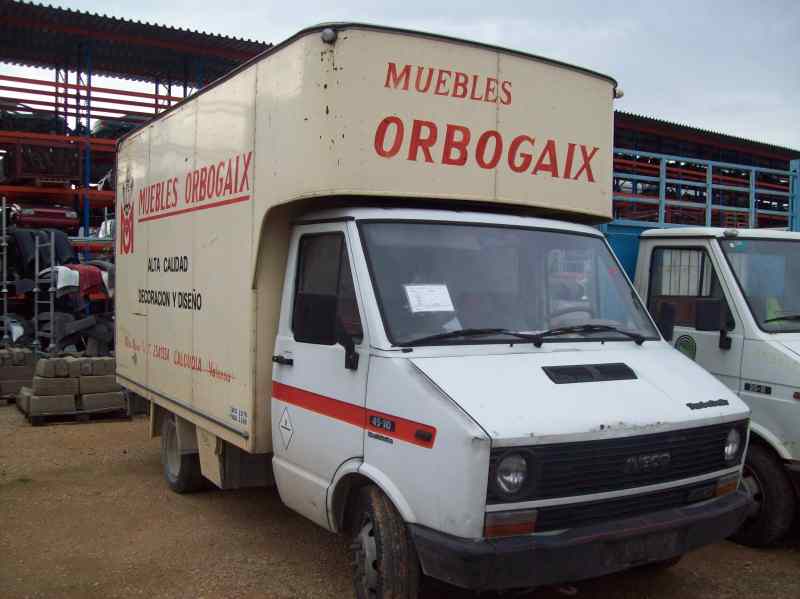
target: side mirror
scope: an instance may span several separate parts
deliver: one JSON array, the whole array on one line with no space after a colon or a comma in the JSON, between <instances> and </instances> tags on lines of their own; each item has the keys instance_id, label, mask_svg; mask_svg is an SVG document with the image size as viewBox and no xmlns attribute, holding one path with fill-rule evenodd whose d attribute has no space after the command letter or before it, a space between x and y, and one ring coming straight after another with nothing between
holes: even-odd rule
<instances>
[{"instance_id":1,"label":"side mirror","mask_svg":"<svg viewBox=\"0 0 800 599\"><path fill-rule=\"evenodd\" d=\"M336 319L337 307L337 297L333 295L302 293L297 295L294 307L292 325L295 341L325 345L334 345L337 341Z\"/></svg>"},{"instance_id":2,"label":"side mirror","mask_svg":"<svg viewBox=\"0 0 800 599\"><path fill-rule=\"evenodd\" d=\"M353 337L346 329L343 325L340 318L337 318L337 340L345 349L345 368L349 370L357 370L359 362L359 355L355 350L355 343Z\"/></svg>"},{"instance_id":3,"label":"side mirror","mask_svg":"<svg viewBox=\"0 0 800 599\"><path fill-rule=\"evenodd\" d=\"M695 329L699 331L719 331L719 348L723 350L729 350L732 346L732 340L728 334L726 325L727 317L726 305L722 300L714 298L698 299L695 304L696 308L695 315Z\"/></svg>"},{"instance_id":4,"label":"side mirror","mask_svg":"<svg viewBox=\"0 0 800 599\"><path fill-rule=\"evenodd\" d=\"M674 303L660 303L658 314L656 316L656 324L663 337L668 341L672 341L674 334L674 329L676 317L676 308Z\"/></svg>"}]
</instances>

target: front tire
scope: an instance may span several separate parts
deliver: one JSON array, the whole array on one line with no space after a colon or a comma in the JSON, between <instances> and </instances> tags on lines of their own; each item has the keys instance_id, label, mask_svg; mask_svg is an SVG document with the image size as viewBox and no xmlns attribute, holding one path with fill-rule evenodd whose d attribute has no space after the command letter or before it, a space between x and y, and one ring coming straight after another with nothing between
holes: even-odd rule
<instances>
[{"instance_id":1,"label":"front tire","mask_svg":"<svg viewBox=\"0 0 800 599\"><path fill-rule=\"evenodd\" d=\"M402 518L386 495L372 484L360 489L358 500L352 515L353 533L354 583L356 598L361 599L416 599L419 591L420 569L415 549L408 530Z\"/></svg>"},{"instance_id":2,"label":"front tire","mask_svg":"<svg viewBox=\"0 0 800 599\"><path fill-rule=\"evenodd\" d=\"M742 485L749 491L756 504L754 511L745 521L739 530L731 537L735 542L752 547L767 547L777 542L788 533L793 523L797 508L794 488L779 460L772 452L758 444L751 444L748 453L743 471Z\"/></svg>"},{"instance_id":3,"label":"front tire","mask_svg":"<svg viewBox=\"0 0 800 599\"><path fill-rule=\"evenodd\" d=\"M161 459L165 478L170 488L175 492L181 494L194 492L200 490L205 486L201 471L198 454L181 454L178 443L176 418L174 414L165 414L162 421L161 434Z\"/></svg>"}]
</instances>

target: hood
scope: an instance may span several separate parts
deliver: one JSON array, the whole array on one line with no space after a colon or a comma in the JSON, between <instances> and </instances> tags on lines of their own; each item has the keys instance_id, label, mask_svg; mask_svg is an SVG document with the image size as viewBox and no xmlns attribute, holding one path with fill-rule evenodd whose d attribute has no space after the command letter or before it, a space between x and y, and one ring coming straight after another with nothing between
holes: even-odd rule
<instances>
[{"instance_id":1,"label":"hood","mask_svg":"<svg viewBox=\"0 0 800 599\"><path fill-rule=\"evenodd\" d=\"M534 443L626 436L722 422L746 417L750 411L737 396L715 378L679 352L663 343L649 343L641 347L628 343L628 349L612 349L608 343L599 350L564 349L546 352L413 358L412 363L477 422L494 439ZM626 364L636 377L627 379L556 384L542 367L612 364Z\"/></svg>"}]
</instances>

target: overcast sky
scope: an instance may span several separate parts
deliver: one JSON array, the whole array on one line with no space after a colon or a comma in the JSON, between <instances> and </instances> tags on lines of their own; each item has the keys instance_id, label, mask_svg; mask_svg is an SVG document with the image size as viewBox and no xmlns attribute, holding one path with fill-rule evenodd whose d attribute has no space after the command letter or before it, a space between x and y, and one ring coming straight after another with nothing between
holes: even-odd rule
<instances>
[{"instance_id":1,"label":"overcast sky","mask_svg":"<svg viewBox=\"0 0 800 599\"><path fill-rule=\"evenodd\" d=\"M406 0L390 3L375 1L246 0L169 2L162 0L53 0L53 4L116 16L277 43L305 26L323 21L342 20L369 22L444 33L530 52L598 70L618 79L626 96L615 104L618 109L800 149L800 0L709 0L648 2L593 0L575 0L502 2L498 0L464 0L440 3L429 0Z\"/></svg>"}]
</instances>

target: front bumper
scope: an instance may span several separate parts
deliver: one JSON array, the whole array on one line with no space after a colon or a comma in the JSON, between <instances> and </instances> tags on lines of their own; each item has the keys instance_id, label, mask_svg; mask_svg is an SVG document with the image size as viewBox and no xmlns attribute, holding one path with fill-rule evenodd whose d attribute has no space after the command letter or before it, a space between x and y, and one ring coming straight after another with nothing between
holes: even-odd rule
<instances>
[{"instance_id":1,"label":"front bumper","mask_svg":"<svg viewBox=\"0 0 800 599\"><path fill-rule=\"evenodd\" d=\"M723 497L698 504L566 531L562 533L476 540L458 538L417 525L409 525L423 571L429 576L463 588L479 590L542 586L597 577L632 567L670 559L702 546L723 540L737 530L747 514L751 500L747 494L740 490Z\"/></svg>"}]
</instances>

